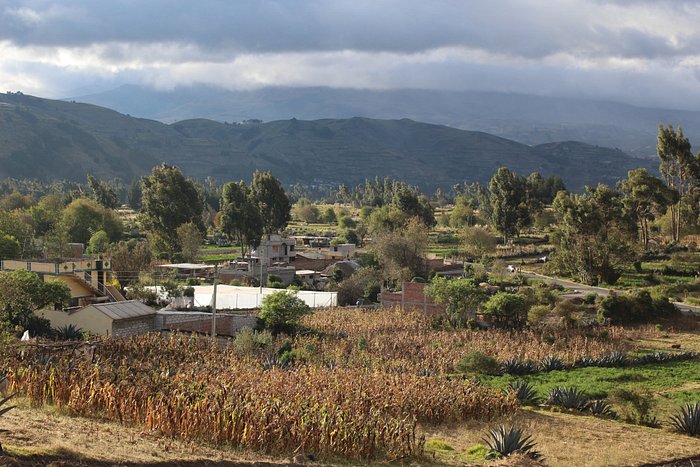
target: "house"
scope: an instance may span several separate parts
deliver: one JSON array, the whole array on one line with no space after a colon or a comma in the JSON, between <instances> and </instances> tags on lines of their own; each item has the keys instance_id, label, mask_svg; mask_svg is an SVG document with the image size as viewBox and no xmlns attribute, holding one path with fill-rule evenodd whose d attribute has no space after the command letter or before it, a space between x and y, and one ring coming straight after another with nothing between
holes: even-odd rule
<instances>
[{"instance_id":1,"label":"house","mask_svg":"<svg viewBox=\"0 0 700 467\"><path fill-rule=\"evenodd\" d=\"M138 300L93 304L77 309L67 311L53 310L41 310L36 313L49 320L53 328L71 325L96 335L120 337L126 337L154 331L156 311Z\"/></svg>"},{"instance_id":2,"label":"house","mask_svg":"<svg viewBox=\"0 0 700 467\"><path fill-rule=\"evenodd\" d=\"M116 301L124 301L123 297L116 288L111 285L113 278L109 260L83 258L55 261L45 260L41 261L25 260L0 260L0 271L26 270L35 273L43 280L57 280L66 283L71 291L71 298L67 306L72 307L84 306L93 303Z\"/></svg>"},{"instance_id":3,"label":"house","mask_svg":"<svg viewBox=\"0 0 700 467\"><path fill-rule=\"evenodd\" d=\"M344 243L340 244L330 244L329 249L331 254L335 254L341 256L345 259L350 258L354 253L356 249L356 245L353 243Z\"/></svg>"},{"instance_id":4,"label":"house","mask_svg":"<svg viewBox=\"0 0 700 467\"><path fill-rule=\"evenodd\" d=\"M249 258L252 264L258 264L262 263L265 267L272 266L278 266L287 265L295 261L296 253L296 241L292 238L284 237L278 234L264 235L259 246L251 251Z\"/></svg>"},{"instance_id":5,"label":"house","mask_svg":"<svg viewBox=\"0 0 700 467\"><path fill-rule=\"evenodd\" d=\"M321 276L319 272L312 270L305 270L295 270L295 277L303 283L307 285L313 286L315 287L321 278Z\"/></svg>"}]
</instances>

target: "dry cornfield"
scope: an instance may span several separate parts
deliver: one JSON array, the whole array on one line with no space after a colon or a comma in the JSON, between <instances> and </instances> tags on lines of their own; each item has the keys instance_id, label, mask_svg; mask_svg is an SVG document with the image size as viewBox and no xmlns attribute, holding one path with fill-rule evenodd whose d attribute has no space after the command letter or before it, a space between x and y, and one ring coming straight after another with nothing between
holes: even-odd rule
<instances>
[{"instance_id":1,"label":"dry cornfield","mask_svg":"<svg viewBox=\"0 0 700 467\"><path fill-rule=\"evenodd\" d=\"M376 312L358 309L337 309L318 312L305 318L306 325L321 332L321 337L315 335L298 337L295 347L315 349L310 358L332 363L339 366L355 367L359 366L394 371L410 372L418 374L435 374L452 373L456 364L464 354L470 351L481 351L502 361L512 358L539 361L550 354L567 363L572 363L582 357L599 357L615 351L631 351L636 350L631 340L658 335L657 331L651 326L633 329L620 327L583 328L567 330L535 331L531 330L505 330L433 329L431 319L416 313L408 313L398 310L383 310Z\"/></svg>"},{"instance_id":2,"label":"dry cornfield","mask_svg":"<svg viewBox=\"0 0 700 467\"><path fill-rule=\"evenodd\" d=\"M417 422L438 423L496 416L516 409L515 401L491 390L458 380L382 372L364 368L330 368L312 365L300 365L290 369L264 368L259 358L238 356L229 348L214 348L208 340L179 336L163 337L151 335L127 340L108 339L97 347L92 361L26 349L22 358L17 350L4 352L3 361L13 388L37 404L53 404L76 415L107 418L124 423L137 424L166 435L207 441L271 453L308 453L327 458L337 456L353 459L403 458L422 453L423 440L417 432Z\"/></svg>"},{"instance_id":3,"label":"dry cornfield","mask_svg":"<svg viewBox=\"0 0 700 467\"><path fill-rule=\"evenodd\" d=\"M534 359L553 354L568 362L585 355L596 356L615 350L629 350L628 339L654 330L631 331L613 327L591 335L573 331L546 336L529 331L504 331L434 330L426 318L393 310L376 312L339 309L318 312L306 319L305 324L316 331L290 339L281 336L268 353L242 355L232 346L215 346L207 339L184 335L148 335L130 339L105 339L89 358L35 348L8 348L1 351L3 365L14 388L37 404L52 404L76 415L105 418L139 426L170 436L206 441L275 454L310 453L323 458L341 457L351 459L395 459L421 455L424 443L417 424L437 424L489 418L513 412L518 408L514 398L451 375L454 364L466 351L481 350L502 360L512 356ZM302 355L293 366L285 368L270 362L270 356L286 341Z\"/></svg>"}]
</instances>

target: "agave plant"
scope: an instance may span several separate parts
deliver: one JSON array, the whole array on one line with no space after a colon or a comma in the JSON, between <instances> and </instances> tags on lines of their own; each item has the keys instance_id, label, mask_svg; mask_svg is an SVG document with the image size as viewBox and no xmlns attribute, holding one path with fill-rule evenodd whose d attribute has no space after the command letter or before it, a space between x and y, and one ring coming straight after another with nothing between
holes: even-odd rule
<instances>
[{"instance_id":1,"label":"agave plant","mask_svg":"<svg viewBox=\"0 0 700 467\"><path fill-rule=\"evenodd\" d=\"M67 341L75 341L83 339L83 333L82 329L77 327L73 324L68 324L68 325L57 327L57 336L60 340Z\"/></svg>"},{"instance_id":2,"label":"agave plant","mask_svg":"<svg viewBox=\"0 0 700 467\"><path fill-rule=\"evenodd\" d=\"M546 401L550 404L564 408L578 410L582 411L585 410L588 404L589 400L584 393L573 387L568 388L566 387L555 387L550 392Z\"/></svg>"},{"instance_id":3,"label":"agave plant","mask_svg":"<svg viewBox=\"0 0 700 467\"><path fill-rule=\"evenodd\" d=\"M672 416L671 419L671 425L678 431L693 436L700 436L700 402L695 402L693 403L687 403L680 408L680 413Z\"/></svg>"},{"instance_id":4,"label":"agave plant","mask_svg":"<svg viewBox=\"0 0 700 467\"><path fill-rule=\"evenodd\" d=\"M623 352L618 351L614 351L597 359L596 366L605 367L621 367L626 366L629 362L626 356Z\"/></svg>"},{"instance_id":5,"label":"agave plant","mask_svg":"<svg viewBox=\"0 0 700 467\"><path fill-rule=\"evenodd\" d=\"M596 366L596 360L590 357L587 356L579 358L573 365L576 368L582 368L587 367Z\"/></svg>"},{"instance_id":6,"label":"agave plant","mask_svg":"<svg viewBox=\"0 0 700 467\"><path fill-rule=\"evenodd\" d=\"M540 458L541 454L535 450L535 444L529 435L525 436L522 429L512 426L507 429L504 425L500 425L496 428L490 430L488 436L482 439L495 457L503 457L518 452L523 453L534 459Z\"/></svg>"},{"instance_id":7,"label":"agave plant","mask_svg":"<svg viewBox=\"0 0 700 467\"><path fill-rule=\"evenodd\" d=\"M508 388L503 391L508 394L513 393L521 404L527 406L536 406L540 401L540 399L532 385L525 381L521 380L517 380L511 383L510 383Z\"/></svg>"},{"instance_id":8,"label":"agave plant","mask_svg":"<svg viewBox=\"0 0 700 467\"><path fill-rule=\"evenodd\" d=\"M550 355L545 357L540 363L539 367L540 371L545 372L555 371L560 370L565 370L565 364L558 358Z\"/></svg>"},{"instance_id":9,"label":"agave plant","mask_svg":"<svg viewBox=\"0 0 700 467\"><path fill-rule=\"evenodd\" d=\"M604 400L592 400L588 402L586 407L588 411L595 415L616 419L617 415L613 410L611 406Z\"/></svg>"},{"instance_id":10,"label":"agave plant","mask_svg":"<svg viewBox=\"0 0 700 467\"><path fill-rule=\"evenodd\" d=\"M515 358L511 358L503 362L501 366L503 373L513 375L523 375L532 374L537 372L537 366L533 362L526 360L519 360Z\"/></svg>"}]
</instances>

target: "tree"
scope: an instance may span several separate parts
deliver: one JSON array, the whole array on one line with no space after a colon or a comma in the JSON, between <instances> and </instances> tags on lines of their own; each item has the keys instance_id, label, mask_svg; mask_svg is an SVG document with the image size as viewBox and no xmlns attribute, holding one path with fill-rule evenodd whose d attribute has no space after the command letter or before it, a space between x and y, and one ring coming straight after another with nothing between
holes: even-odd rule
<instances>
[{"instance_id":1,"label":"tree","mask_svg":"<svg viewBox=\"0 0 700 467\"><path fill-rule=\"evenodd\" d=\"M425 289L425 294L430 297L438 304L444 304L450 322L453 327L463 327L469 319L474 319L478 308L486 298L486 294L473 280L462 278L452 279L436 276Z\"/></svg>"},{"instance_id":2,"label":"tree","mask_svg":"<svg viewBox=\"0 0 700 467\"><path fill-rule=\"evenodd\" d=\"M28 210L32 218L33 223L35 230L37 236L42 236L53 229L60 221L62 213L65 207L62 197L55 194L49 194L40 199L39 203Z\"/></svg>"},{"instance_id":3,"label":"tree","mask_svg":"<svg viewBox=\"0 0 700 467\"><path fill-rule=\"evenodd\" d=\"M620 270L632 260L633 252L630 246L630 241L633 235L633 224L625 212L620 193L603 184L595 188L588 188L587 192L581 195L572 194L560 191L552 204L559 224L553 236L553 240L557 247L549 267L558 272L574 276L583 283L594 284L601 282L612 284L619 278Z\"/></svg>"},{"instance_id":4,"label":"tree","mask_svg":"<svg viewBox=\"0 0 700 467\"><path fill-rule=\"evenodd\" d=\"M291 219L291 204L280 182L269 172L263 172L256 171L253 176L253 180L251 186L251 196L254 204L258 207L262 220L263 232L269 235L283 230Z\"/></svg>"},{"instance_id":5,"label":"tree","mask_svg":"<svg viewBox=\"0 0 700 467\"><path fill-rule=\"evenodd\" d=\"M109 258L113 272L122 286L126 286L130 283L138 281L140 272L148 270L152 260L151 250L147 241L134 239L126 241L122 241L117 244L113 245L105 252L105 256Z\"/></svg>"},{"instance_id":6,"label":"tree","mask_svg":"<svg viewBox=\"0 0 700 467\"><path fill-rule=\"evenodd\" d=\"M150 234L157 250L172 254L179 250L179 244L176 231L180 225L190 222L196 226L203 235L206 231L202 219L204 205L193 183L185 178L177 167L163 164L153 168L151 176L142 177L142 208L139 218L145 231Z\"/></svg>"},{"instance_id":7,"label":"tree","mask_svg":"<svg viewBox=\"0 0 700 467\"><path fill-rule=\"evenodd\" d=\"M122 234L123 226L119 218L110 210L89 199L79 198L70 203L63 211L61 222L67 233L70 241L87 244L91 236L97 231L102 230L106 232L111 242L119 240Z\"/></svg>"},{"instance_id":8,"label":"tree","mask_svg":"<svg viewBox=\"0 0 700 467\"><path fill-rule=\"evenodd\" d=\"M0 259L18 259L20 255L21 248L19 243L13 236L5 234L2 232L0 232Z\"/></svg>"},{"instance_id":9,"label":"tree","mask_svg":"<svg viewBox=\"0 0 700 467\"><path fill-rule=\"evenodd\" d=\"M194 261L199 253L200 248L203 243L204 239L203 235L194 223L189 222L179 226L176 230L181 253L184 261Z\"/></svg>"},{"instance_id":10,"label":"tree","mask_svg":"<svg viewBox=\"0 0 700 467\"><path fill-rule=\"evenodd\" d=\"M0 199L0 210L6 211L23 210L27 209L33 204L32 197L28 195L23 195L19 192L13 191Z\"/></svg>"},{"instance_id":11,"label":"tree","mask_svg":"<svg viewBox=\"0 0 700 467\"><path fill-rule=\"evenodd\" d=\"M110 209L115 209L118 205L118 197L114 190L105 182L101 180L96 180L92 175L88 175L88 185L92 192L91 198L103 207Z\"/></svg>"},{"instance_id":12,"label":"tree","mask_svg":"<svg viewBox=\"0 0 700 467\"><path fill-rule=\"evenodd\" d=\"M677 191L669 188L659 179L649 174L647 170L643 168L628 171L628 178L619 183L620 189L624 196L623 201L625 207L637 222L639 229L640 239L644 248L648 247L649 237L649 223L654 221L658 215L663 214L670 205L674 205L677 201L678 195Z\"/></svg>"},{"instance_id":13,"label":"tree","mask_svg":"<svg viewBox=\"0 0 700 467\"><path fill-rule=\"evenodd\" d=\"M0 272L0 324L10 329L17 326L27 329L37 318L33 315L34 311L51 305L60 308L71 299L70 289L66 283L58 281L43 281L34 273L22 270L16 270L11 272Z\"/></svg>"},{"instance_id":14,"label":"tree","mask_svg":"<svg viewBox=\"0 0 700 467\"><path fill-rule=\"evenodd\" d=\"M526 299L522 295L504 292L498 292L489 299L484 305L484 313L492 319L495 325L500 326L520 326L526 323L529 306Z\"/></svg>"},{"instance_id":15,"label":"tree","mask_svg":"<svg viewBox=\"0 0 700 467\"><path fill-rule=\"evenodd\" d=\"M224 185L222 193L221 206L221 228L222 232L237 242L241 249L241 256L245 255L246 248L259 246L263 230L263 221L259 209L253 200L249 190L245 183L241 182L231 182Z\"/></svg>"},{"instance_id":16,"label":"tree","mask_svg":"<svg viewBox=\"0 0 700 467\"><path fill-rule=\"evenodd\" d=\"M327 224L335 224L337 223L337 219L335 211L332 207L327 207L324 211L322 217L322 221Z\"/></svg>"},{"instance_id":17,"label":"tree","mask_svg":"<svg viewBox=\"0 0 700 467\"><path fill-rule=\"evenodd\" d=\"M100 254L107 250L109 246L109 238L107 234L104 230L99 230L90 238L88 247L86 252L89 254Z\"/></svg>"},{"instance_id":18,"label":"tree","mask_svg":"<svg viewBox=\"0 0 700 467\"><path fill-rule=\"evenodd\" d=\"M257 316L274 335L282 332L289 333L294 332L298 327L302 317L311 313L311 308L293 292L289 291L281 291L265 296L263 299L260 312Z\"/></svg>"},{"instance_id":19,"label":"tree","mask_svg":"<svg viewBox=\"0 0 700 467\"><path fill-rule=\"evenodd\" d=\"M29 258L35 251L34 241L35 239L35 232L31 217L26 211L15 210L13 211L0 211L0 231L15 238L20 246L19 258Z\"/></svg>"},{"instance_id":20,"label":"tree","mask_svg":"<svg viewBox=\"0 0 700 467\"><path fill-rule=\"evenodd\" d=\"M295 217L302 221L313 224L318 223L321 219L321 215L320 211L317 206L306 199L302 197L296 204L294 208Z\"/></svg>"},{"instance_id":21,"label":"tree","mask_svg":"<svg viewBox=\"0 0 700 467\"><path fill-rule=\"evenodd\" d=\"M505 244L512 235L519 234L520 230L531 223L527 202L525 184L524 179L513 173L505 167L500 167L489 183L489 189L491 198L492 216L492 220L495 227L503 236Z\"/></svg>"},{"instance_id":22,"label":"tree","mask_svg":"<svg viewBox=\"0 0 700 467\"><path fill-rule=\"evenodd\" d=\"M667 186L678 192L678 201L670 206L672 234L672 239L677 242L680 238L681 228L681 205L686 195L690 193L690 189L698 180L700 169L698 158L692 155L691 146L688 139L684 136L681 127L676 132L670 124L666 128L660 123L657 140L657 153L660 159L660 171Z\"/></svg>"},{"instance_id":23,"label":"tree","mask_svg":"<svg viewBox=\"0 0 700 467\"><path fill-rule=\"evenodd\" d=\"M370 250L375 254L386 279L400 281L407 281L416 276L426 275L426 251L428 243L428 228L419 220L414 218L408 224L405 229L383 232L376 235Z\"/></svg>"},{"instance_id":24,"label":"tree","mask_svg":"<svg viewBox=\"0 0 700 467\"><path fill-rule=\"evenodd\" d=\"M380 288L381 280L380 273L376 269L364 267L354 272L350 277L346 278L339 283L337 287L338 297L338 304L342 306L349 305L355 305L358 300L376 301L377 297L375 291Z\"/></svg>"},{"instance_id":25,"label":"tree","mask_svg":"<svg viewBox=\"0 0 700 467\"><path fill-rule=\"evenodd\" d=\"M467 226L473 226L476 222L476 216L472 207L468 201L462 196L457 196L455 204L450 214L449 221L449 225L454 228L459 228Z\"/></svg>"},{"instance_id":26,"label":"tree","mask_svg":"<svg viewBox=\"0 0 700 467\"><path fill-rule=\"evenodd\" d=\"M131 183L130 187L127 194L127 200L128 204L131 208L138 211L141 207L142 190L141 185L141 178L134 178Z\"/></svg>"},{"instance_id":27,"label":"tree","mask_svg":"<svg viewBox=\"0 0 700 467\"><path fill-rule=\"evenodd\" d=\"M418 194L416 189L409 188L407 185L401 184L395 190L393 195L392 204L402 212L409 218L417 217L428 227L433 227L436 223L433 209L428 200L424 195Z\"/></svg>"},{"instance_id":28,"label":"tree","mask_svg":"<svg viewBox=\"0 0 700 467\"><path fill-rule=\"evenodd\" d=\"M468 227L464 229L461 234L461 238L459 250L462 253L475 259L479 259L485 255L494 252L496 248L496 239L486 228L474 226L476 227Z\"/></svg>"}]
</instances>

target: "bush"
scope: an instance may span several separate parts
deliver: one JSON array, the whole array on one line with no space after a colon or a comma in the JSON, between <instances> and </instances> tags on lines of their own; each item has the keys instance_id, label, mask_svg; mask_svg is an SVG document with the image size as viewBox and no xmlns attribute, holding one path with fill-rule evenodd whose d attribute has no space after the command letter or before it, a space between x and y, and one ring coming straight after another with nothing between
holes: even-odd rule
<instances>
[{"instance_id":1,"label":"bush","mask_svg":"<svg viewBox=\"0 0 700 467\"><path fill-rule=\"evenodd\" d=\"M528 311L528 305L526 299L521 295L504 292L498 292L487 301L484 306L484 311L485 315L489 316L495 325L500 326L520 326L526 322Z\"/></svg>"},{"instance_id":2,"label":"bush","mask_svg":"<svg viewBox=\"0 0 700 467\"><path fill-rule=\"evenodd\" d=\"M623 389L617 389L611 394L611 399L622 411L623 417L629 422L650 426L658 426L657 419L650 414L655 404L653 397L650 393L646 392Z\"/></svg>"},{"instance_id":3,"label":"bush","mask_svg":"<svg viewBox=\"0 0 700 467\"><path fill-rule=\"evenodd\" d=\"M612 324L619 325L649 322L655 318L672 316L678 314L678 311L672 303L665 297L652 297L648 291L643 291L636 294L616 295L612 294L600 300L597 306L598 317L601 321L606 320Z\"/></svg>"},{"instance_id":4,"label":"bush","mask_svg":"<svg viewBox=\"0 0 700 467\"><path fill-rule=\"evenodd\" d=\"M500 365L496 359L479 351L471 351L463 356L456 365L456 370L462 373L467 373L491 375L500 375Z\"/></svg>"},{"instance_id":5,"label":"bush","mask_svg":"<svg viewBox=\"0 0 700 467\"><path fill-rule=\"evenodd\" d=\"M310 307L294 293L290 291L280 291L264 297L258 318L261 320L265 327L275 334L282 332L294 332L298 327L300 319L304 316L312 312Z\"/></svg>"},{"instance_id":6,"label":"bush","mask_svg":"<svg viewBox=\"0 0 700 467\"><path fill-rule=\"evenodd\" d=\"M235 337L232 344L234 349L238 354L245 355L250 355L269 350L272 346L272 335L266 331L255 331L247 327L243 327Z\"/></svg>"},{"instance_id":7,"label":"bush","mask_svg":"<svg viewBox=\"0 0 700 467\"><path fill-rule=\"evenodd\" d=\"M686 404L680 408L680 413L675 415L671 416L671 424L675 430L679 431L679 432L693 436L700 436L700 403L694 402L693 404L689 403Z\"/></svg>"},{"instance_id":8,"label":"bush","mask_svg":"<svg viewBox=\"0 0 700 467\"><path fill-rule=\"evenodd\" d=\"M551 311L551 307L548 305L534 305L529 309L528 314L528 324L535 326L541 324L545 319Z\"/></svg>"}]
</instances>

